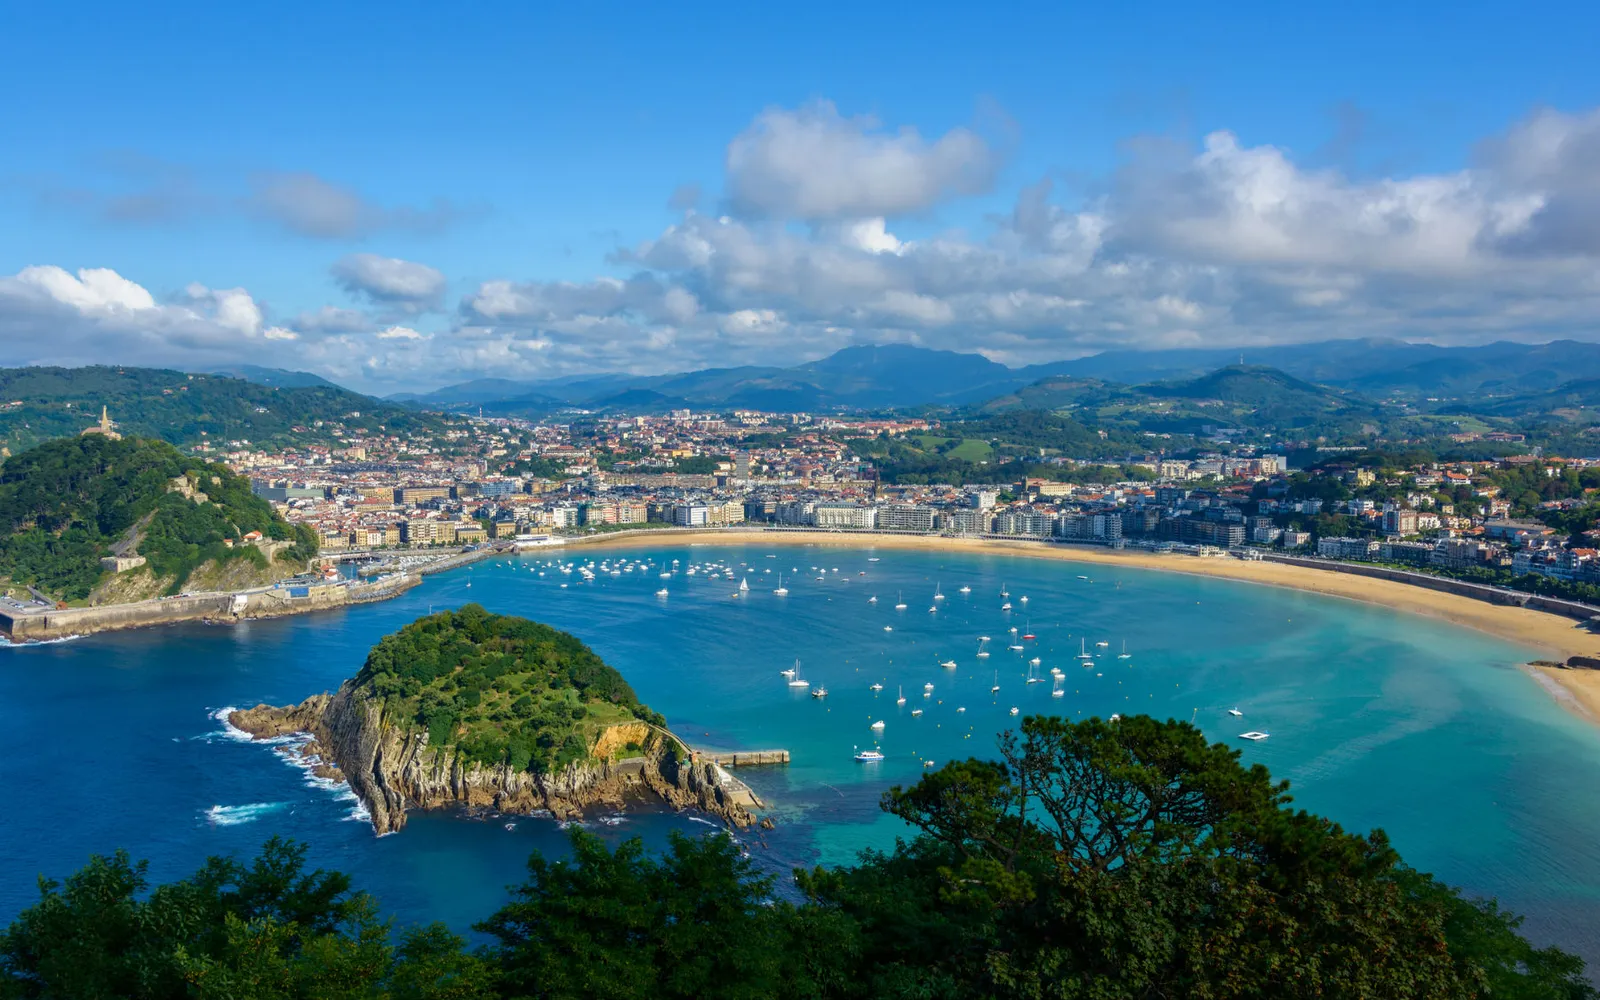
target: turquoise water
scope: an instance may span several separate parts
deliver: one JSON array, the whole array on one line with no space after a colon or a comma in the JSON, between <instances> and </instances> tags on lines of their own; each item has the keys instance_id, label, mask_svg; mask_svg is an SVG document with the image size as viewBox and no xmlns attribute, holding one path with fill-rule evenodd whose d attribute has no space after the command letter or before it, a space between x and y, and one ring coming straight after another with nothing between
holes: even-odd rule
<instances>
[{"instance_id":1,"label":"turquoise water","mask_svg":"<svg viewBox=\"0 0 1600 1000\"><path fill-rule=\"evenodd\" d=\"M404 833L376 840L340 790L318 787L268 747L231 740L212 715L227 706L296 701L352 675L374 640L420 614L472 601L572 630L627 676L642 697L687 738L715 748L789 748L792 766L742 772L774 806L779 828L747 842L756 863L781 876L797 865L849 862L862 847L888 847L903 829L876 808L882 791L922 774L924 761L994 755L996 735L1017 721L1009 712L1079 715L1142 712L1188 719L1292 783L1297 803L1359 830L1381 825L1410 862L1527 914L1529 934L1600 960L1599 730L1570 715L1517 666L1529 653L1483 635L1369 605L1218 580L988 554L801 547L687 546L568 553L567 559L731 564L752 589L733 598L737 579L643 571L586 582L544 566L550 554L532 554L434 578L398 600L338 612L230 627L184 626L0 650L0 726L12 739L1 761L0 920L29 903L35 873L59 876L118 846L151 860L154 879L188 873L206 853L250 852L274 832L308 841L315 864L347 870L403 921L440 917L463 930L502 902L530 849L561 850L565 836L547 819L479 821L415 814ZM591 819L595 833L661 842L670 830L707 831L694 817L640 813ZM1033 656L1064 671L1063 697L1051 698L1052 683L1025 684ZM789 688L778 672L799 658L803 677L830 690L825 700ZM1011 626L1036 635L1021 654L1008 650ZM860 765L851 751L877 744L889 759ZM975 658L978 635L991 635L989 660ZM1272 733L1265 743L1237 739L1248 728ZM790 595L773 595L781 570ZM1004 585L1016 610L999 610ZM936 584L947 597L929 614ZM1080 647L1098 655L1081 667Z\"/></svg>"}]
</instances>

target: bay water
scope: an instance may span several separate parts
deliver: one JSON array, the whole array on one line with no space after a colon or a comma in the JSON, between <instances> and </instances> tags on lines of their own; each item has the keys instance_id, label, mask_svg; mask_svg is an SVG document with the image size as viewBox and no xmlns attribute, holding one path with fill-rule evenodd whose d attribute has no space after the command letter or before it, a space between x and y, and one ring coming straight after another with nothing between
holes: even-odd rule
<instances>
[{"instance_id":1,"label":"bay water","mask_svg":"<svg viewBox=\"0 0 1600 1000\"><path fill-rule=\"evenodd\" d=\"M10 743L0 761L0 922L37 898L36 876L64 877L96 854L126 847L158 881L190 874L208 854L250 855L273 833L304 841L313 865L347 871L401 923L439 919L464 932L503 902L530 851L563 852L567 836L551 819L414 814L401 834L376 839L347 791L315 780L270 747L236 738L219 719L227 707L297 702L356 673L370 645L417 616L474 601L495 612L522 615L574 633L616 668L691 743L715 749L789 749L791 765L739 771L771 805L777 829L740 835L757 865L782 881L795 866L849 863L862 848L888 848L907 830L877 807L886 788L915 781L930 761L996 756L996 737L1030 713L1081 717L1140 712L1189 720L1291 783L1296 803L1358 831L1382 826L1409 863L1526 914L1528 935L1600 960L1600 728L1576 716L1521 667L1532 652L1468 629L1367 604L1222 580L989 553L782 545L660 544L647 548L537 551L434 577L396 600L332 612L230 626L184 625L0 649L0 728ZM609 841L636 835L660 845L672 830L704 835L714 829L696 816L635 810L587 818L585 826ZM818 699L779 674L799 660L801 677L829 692ZM556 563L595 563L592 581ZM886 760L857 763L854 751L876 747ZM1238 738L1247 729L1271 733L1260 743Z\"/></svg>"}]
</instances>

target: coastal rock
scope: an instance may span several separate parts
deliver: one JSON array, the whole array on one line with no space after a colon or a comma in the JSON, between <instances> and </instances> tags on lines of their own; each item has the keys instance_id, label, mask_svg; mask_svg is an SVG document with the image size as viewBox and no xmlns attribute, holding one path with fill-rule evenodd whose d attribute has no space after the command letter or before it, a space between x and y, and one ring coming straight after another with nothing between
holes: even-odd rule
<instances>
[{"instance_id":1,"label":"coastal rock","mask_svg":"<svg viewBox=\"0 0 1600 1000\"><path fill-rule=\"evenodd\" d=\"M323 760L324 775L344 779L370 812L374 829L380 835L403 829L408 809L460 808L519 813L547 810L558 819L576 818L597 807L620 808L637 801L661 803L675 810L694 809L744 829L756 821L751 809L763 806L752 791L716 764L685 752L683 742L668 732L642 722L621 723L600 731L587 756L556 772L541 774L464 760L455 746L430 747L426 731L384 721L380 701L364 696L348 681L336 693L316 695L297 705L282 707L263 705L230 713L230 724L260 740L307 732L312 738L299 752ZM635 756L620 756L629 745L642 748Z\"/></svg>"}]
</instances>

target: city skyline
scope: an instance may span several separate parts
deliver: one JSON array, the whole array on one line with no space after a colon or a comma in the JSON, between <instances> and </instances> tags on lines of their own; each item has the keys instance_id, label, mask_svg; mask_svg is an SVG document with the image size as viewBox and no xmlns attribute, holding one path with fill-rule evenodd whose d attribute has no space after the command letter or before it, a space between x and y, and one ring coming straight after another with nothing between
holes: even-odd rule
<instances>
[{"instance_id":1,"label":"city skyline","mask_svg":"<svg viewBox=\"0 0 1600 1000\"><path fill-rule=\"evenodd\" d=\"M526 379L601 371L664 372L742 364L798 364L856 344L902 343L980 353L1013 367L1119 348L1254 346L1367 335L1457 344L1595 336L1600 99L1583 50L1597 14L1575 5L1514 23L1485 6L1201 16L1174 6L1139 13L1079 15L1022 7L979 21L960 8L931 6L914 25L889 13L817 7L806 17L728 9L687 17L481 10L439 19L415 12L318 12L311 30L218 11L169 29L112 8L86 9L75 22L19 10L0 74L32 99L1 125L0 329L15 364L113 362L201 369L238 361L311 371L369 393L424 389L486 375ZM247 36L283 61L230 59L227 38Z\"/></svg>"}]
</instances>

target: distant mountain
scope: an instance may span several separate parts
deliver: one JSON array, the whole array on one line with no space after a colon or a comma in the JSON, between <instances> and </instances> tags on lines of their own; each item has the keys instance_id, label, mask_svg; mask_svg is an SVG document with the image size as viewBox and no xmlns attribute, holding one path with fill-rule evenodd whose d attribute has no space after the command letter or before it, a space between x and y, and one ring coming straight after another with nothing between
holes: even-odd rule
<instances>
[{"instance_id":1,"label":"distant mountain","mask_svg":"<svg viewBox=\"0 0 1600 1000\"><path fill-rule=\"evenodd\" d=\"M787 410L871 410L933 406L1060 406L1049 399L1080 395L1094 384L1148 385L1198 379L1229 368L1274 369L1303 383L1330 386L1372 397L1423 401L1484 393L1516 395L1550 391L1571 379L1600 377L1600 344L1566 341L1535 345L1504 342L1474 347L1446 347L1370 338L1267 347L1105 352L1084 358L1011 368L977 354L895 345L850 347L818 360L791 367L742 366L651 376L606 373L533 381L480 379L427 393L390 397L413 405L470 412L481 406L487 414L536 416L566 408L620 412L634 400L656 405L665 396L693 408Z\"/></svg>"},{"instance_id":2,"label":"distant mountain","mask_svg":"<svg viewBox=\"0 0 1600 1000\"><path fill-rule=\"evenodd\" d=\"M334 383L313 373L249 365L239 365L215 370L213 374L224 375L262 385L277 388L332 387L341 388Z\"/></svg>"}]
</instances>

